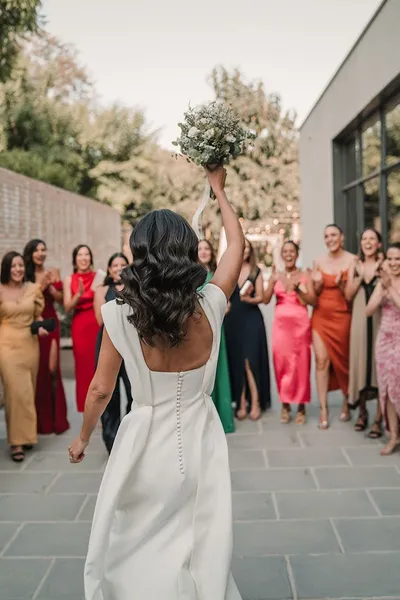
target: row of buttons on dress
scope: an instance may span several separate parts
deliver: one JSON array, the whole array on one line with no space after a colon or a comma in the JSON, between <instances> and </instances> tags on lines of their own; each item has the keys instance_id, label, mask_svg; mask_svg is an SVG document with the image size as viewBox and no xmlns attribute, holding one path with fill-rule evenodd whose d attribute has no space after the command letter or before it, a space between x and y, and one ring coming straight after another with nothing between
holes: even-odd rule
<instances>
[{"instance_id":1,"label":"row of buttons on dress","mask_svg":"<svg viewBox=\"0 0 400 600\"><path fill-rule=\"evenodd\" d=\"M182 388L183 374L178 372L177 394L176 405L176 426L177 432L178 450L179 466L181 474L185 473L183 457L183 445L182 441L181 418L181 406Z\"/></svg>"}]
</instances>

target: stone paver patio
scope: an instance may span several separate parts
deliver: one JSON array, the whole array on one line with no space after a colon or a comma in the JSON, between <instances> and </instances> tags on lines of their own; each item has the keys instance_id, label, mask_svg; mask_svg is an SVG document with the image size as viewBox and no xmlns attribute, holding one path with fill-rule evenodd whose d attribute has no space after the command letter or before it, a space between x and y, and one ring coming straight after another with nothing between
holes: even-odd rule
<instances>
[{"instance_id":1,"label":"stone paver patio","mask_svg":"<svg viewBox=\"0 0 400 600\"><path fill-rule=\"evenodd\" d=\"M351 424L339 424L337 406L330 431L319 432L317 428L317 411L315 405L310 412L309 423L304 427L280 425L277 407L259 423L245 422L239 424L237 433L228 437L232 473L235 541L234 574L244 600L266 600L340 598L400 598L400 453L388 458L379 457L379 445L354 432ZM22 466L13 465L5 453L5 431L2 410L0 415L0 600L83 600L82 570L96 495L106 458L100 436L96 434L84 464L77 466L69 465L66 449L72 434L59 437L42 438L39 445ZM80 417L73 410L73 381L66 379L73 433L78 432Z\"/></svg>"}]
</instances>

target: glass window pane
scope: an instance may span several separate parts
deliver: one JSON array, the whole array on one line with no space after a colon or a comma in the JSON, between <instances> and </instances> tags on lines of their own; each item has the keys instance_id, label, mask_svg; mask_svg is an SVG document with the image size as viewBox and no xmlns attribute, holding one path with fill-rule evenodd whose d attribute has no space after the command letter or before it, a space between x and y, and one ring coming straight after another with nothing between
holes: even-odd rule
<instances>
[{"instance_id":1,"label":"glass window pane","mask_svg":"<svg viewBox=\"0 0 400 600\"><path fill-rule=\"evenodd\" d=\"M400 97L397 97L388 108L386 115L386 163L389 165L398 162L400 159Z\"/></svg>"},{"instance_id":2,"label":"glass window pane","mask_svg":"<svg viewBox=\"0 0 400 600\"><path fill-rule=\"evenodd\" d=\"M351 252L356 253L358 246L358 238L359 234L357 224L357 188L355 187L345 192L346 212L346 220L345 243L346 249Z\"/></svg>"},{"instance_id":3,"label":"glass window pane","mask_svg":"<svg viewBox=\"0 0 400 600\"><path fill-rule=\"evenodd\" d=\"M376 177L363 184L364 198L364 227L372 227L381 232L380 202L380 177Z\"/></svg>"},{"instance_id":4,"label":"glass window pane","mask_svg":"<svg viewBox=\"0 0 400 600\"><path fill-rule=\"evenodd\" d=\"M400 169L396 169L388 174L387 179L388 208L389 230L389 242L400 242Z\"/></svg>"},{"instance_id":5,"label":"glass window pane","mask_svg":"<svg viewBox=\"0 0 400 600\"><path fill-rule=\"evenodd\" d=\"M362 175L367 176L380 168L381 164L381 124L378 113L372 117L363 125L362 134Z\"/></svg>"},{"instance_id":6,"label":"glass window pane","mask_svg":"<svg viewBox=\"0 0 400 600\"><path fill-rule=\"evenodd\" d=\"M346 184L350 183L358 178L361 174L358 167L359 163L359 156L360 150L358 141L355 137L344 145L344 168L345 182Z\"/></svg>"}]
</instances>

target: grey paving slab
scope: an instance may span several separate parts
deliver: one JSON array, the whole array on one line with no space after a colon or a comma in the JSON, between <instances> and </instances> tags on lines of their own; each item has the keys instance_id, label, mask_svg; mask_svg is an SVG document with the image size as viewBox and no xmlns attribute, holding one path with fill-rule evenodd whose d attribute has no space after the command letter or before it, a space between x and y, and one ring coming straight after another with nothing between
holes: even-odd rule
<instances>
[{"instance_id":1,"label":"grey paving slab","mask_svg":"<svg viewBox=\"0 0 400 600\"><path fill-rule=\"evenodd\" d=\"M273 501L271 494L257 493L233 493L233 516L234 520L252 520L275 519L277 517Z\"/></svg>"},{"instance_id":2,"label":"grey paving slab","mask_svg":"<svg viewBox=\"0 0 400 600\"><path fill-rule=\"evenodd\" d=\"M51 564L51 559L38 559L0 559L0 594L1 600L32 600L33 595L47 572ZM57 600L56 597L51 600Z\"/></svg>"},{"instance_id":3,"label":"grey paving slab","mask_svg":"<svg viewBox=\"0 0 400 600\"><path fill-rule=\"evenodd\" d=\"M388 518L362 519L335 520L334 523L346 552L363 552L396 551L400 552L400 517L386 517Z\"/></svg>"},{"instance_id":4,"label":"grey paving slab","mask_svg":"<svg viewBox=\"0 0 400 600\"><path fill-rule=\"evenodd\" d=\"M55 480L56 474L55 472L43 473L30 473L22 472L18 473L4 472L0 474L0 493L44 493L53 480Z\"/></svg>"},{"instance_id":5,"label":"grey paving slab","mask_svg":"<svg viewBox=\"0 0 400 600\"><path fill-rule=\"evenodd\" d=\"M234 557L232 568L234 577L237 583L242 596L243 600L290 600L293 598L286 566L286 562L284 557L243 558Z\"/></svg>"},{"instance_id":6,"label":"grey paving slab","mask_svg":"<svg viewBox=\"0 0 400 600\"><path fill-rule=\"evenodd\" d=\"M327 521L320 521L317 527L311 527L308 521L260 521L251 523L235 522L234 527L234 552L236 556L254 556L323 553L334 553L339 551L339 546L331 524Z\"/></svg>"},{"instance_id":7,"label":"grey paving slab","mask_svg":"<svg viewBox=\"0 0 400 600\"><path fill-rule=\"evenodd\" d=\"M51 493L72 493L93 494L97 493L99 488L102 477L102 472L87 472L89 473L81 472L62 473L51 488Z\"/></svg>"},{"instance_id":8,"label":"grey paving slab","mask_svg":"<svg viewBox=\"0 0 400 600\"><path fill-rule=\"evenodd\" d=\"M0 521L14 521L18 522L29 521L70 521L74 520L83 504L85 498L80 495L64 495L50 494L46 495L32 494L24 495L0 495Z\"/></svg>"},{"instance_id":9,"label":"grey paving slab","mask_svg":"<svg viewBox=\"0 0 400 600\"><path fill-rule=\"evenodd\" d=\"M84 568L84 559L57 559L53 565L49 574L37 597L37 600L84 600L83 572Z\"/></svg>"},{"instance_id":10,"label":"grey paving slab","mask_svg":"<svg viewBox=\"0 0 400 600\"><path fill-rule=\"evenodd\" d=\"M370 494L372 497L378 508L383 515L400 515L400 489L388 489L384 490L371 490Z\"/></svg>"},{"instance_id":11,"label":"grey paving slab","mask_svg":"<svg viewBox=\"0 0 400 600\"><path fill-rule=\"evenodd\" d=\"M233 435L228 437L228 445L230 448L243 449L241 450L250 449L259 449L268 448L277 449L295 447L300 447L300 443L295 431L293 433L279 432L271 428L271 430L265 433L256 435L245 434L241 435Z\"/></svg>"},{"instance_id":12,"label":"grey paving slab","mask_svg":"<svg viewBox=\"0 0 400 600\"><path fill-rule=\"evenodd\" d=\"M262 469L266 467L266 459L263 450L237 450L231 449L229 452L229 458L230 466L231 470L246 469Z\"/></svg>"},{"instance_id":13,"label":"grey paving slab","mask_svg":"<svg viewBox=\"0 0 400 600\"><path fill-rule=\"evenodd\" d=\"M300 431L298 435L305 447L357 447L361 446L372 447L379 447L378 443L362 436L359 435L350 428L346 428L346 424L341 424L341 429L336 429L320 430L316 427L307 431Z\"/></svg>"},{"instance_id":14,"label":"grey paving slab","mask_svg":"<svg viewBox=\"0 0 400 600\"><path fill-rule=\"evenodd\" d=\"M390 554L356 554L316 556L295 556L289 558L293 571L295 584L299 599L344 598L358 598L362 599L375 598L399 598L400 584L400 554L396 553Z\"/></svg>"},{"instance_id":15,"label":"grey paving slab","mask_svg":"<svg viewBox=\"0 0 400 600\"><path fill-rule=\"evenodd\" d=\"M3 551L6 545L11 539L17 530L19 526L18 524L6 523L0 523L0 553Z\"/></svg>"},{"instance_id":16,"label":"grey paving slab","mask_svg":"<svg viewBox=\"0 0 400 600\"><path fill-rule=\"evenodd\" d=\"M316 487L311 472L306 469L281 469L252 471L248 470L232 471L232 487L234 491L271 491L312 489Z\"/></svg>"},{"instance_id":17,"label":"grey paving slab","mask_svg":"<svg viewBox=\"0 0 400 600\"><path fill-rule=\"evenodd\" d=\"M349 464L340 448L320 448L317 453L314 448L302 448L298 449L266 450L268 462L271 467L305 467L328 466L340 466Z\"/></svg>"},{"instance_id":18,"label":"grey paving slab","mask_svg":"<svg viewBox=\"0 0 400 600\"><path fill-rule=\"evenodd\" d=\"M389 456L381 456L380 453L381 446L366 446L355 448L345 448L344 450L353 465L358 466L377 466L400 465L400 452L396 452Z\"/></svg>"},{"instance_id":19,"label":"grey paving slab","mask_svg":"<svg viewBox=\"0 0 400 600\"><path fill-rule=\"evenodd\" d=\"M277 492L275 495L279 517L283 519L294 519L299 518L316 519L338 517L371 517L378 516L378 513L371 502L367 494L364 490L345 491L325 491L320 490L294 493Z\"/></svg>"},{"instance_id":20,"label":"grey paving slab","mask_svg":"<svg viewBox=\"0 0 400 600\"><path fill-rule=\"evenodd\" d=\"M352 489L373 488L400 487L400 474L394 466L388 466L372 467L335 467L322 469L318 468L315 469L315 474L321 489Z\"/></svg>"},{"instance_id":21,"label":"grey paving slab","mask_svg":"<svg viewBox=\"0 0 400 600\"><path fill-rule=\"evenodd\" d=\"M87 549L90 530L90 523L51 523L25 524L15 539L6 551L6 556L15 557L21 556L30 557L82 557L86 556Z\"/></svg>"},{"instance_id":22,"label":"grey paving slab","mask_svg":"<svg viewBox=\"0 0 400 600\"><path fill-rule=\"evenodd\" d=\"M90 495L85 498L84 504L78 516L77 521L92 521L94 513L97 497L97 495Z\"/></svg>"},{"instance_id":23,"label":"grey paving slab","mask_svg":"<svg viewBox=\"0 0 400 600\"><path fill-rule=\"evenodd\" d=\"M66 451L62 453L40 452L35 453L29 462L26 467L25 472L38 471L64 471L72 473L77 473L85 471L99 471L103 472L106 464L107 458L105 454L99 453L88 453L84 461L78 465L70 465L67 449L64 450Z\"/></svg>"}]
</instances>

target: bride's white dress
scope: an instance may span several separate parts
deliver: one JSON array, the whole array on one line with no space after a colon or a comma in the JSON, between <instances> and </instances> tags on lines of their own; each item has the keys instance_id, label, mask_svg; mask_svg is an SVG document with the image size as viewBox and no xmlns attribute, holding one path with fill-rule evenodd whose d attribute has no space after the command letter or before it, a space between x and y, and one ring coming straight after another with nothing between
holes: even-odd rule
<instances>
[{"instance_id":1,"label":"bride's white dress","mask_svg":"<svg viewBox=\"0 0 400 600\"><path fill-rule=\"evenodd\" d=\"M231 574L232 536L231 488L226 439L211 397L217 365L221 328L227 304L225 296L217 286L209 283L203 290L200 302L212 328L213 344L209 360L203 367L183 373L164 373L150 371L146 365L136 330L127 320L130 307L117 305L115 301L105 304L102 310L105 327L113 344L123 358L132 386L135 406L122 422L101 484L95 512L85 569L85 600L240 600L240 596Z\"/></svg>"}]
</instances>

